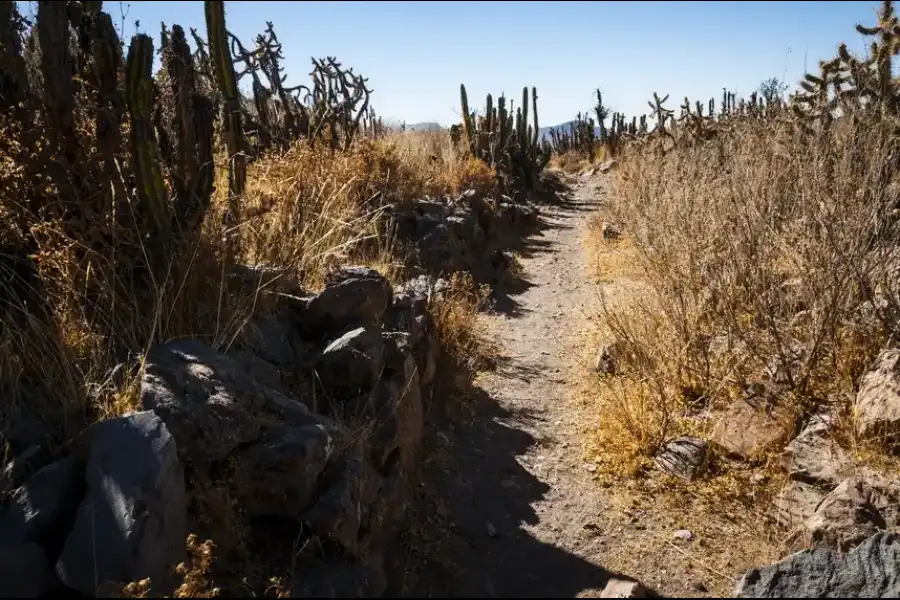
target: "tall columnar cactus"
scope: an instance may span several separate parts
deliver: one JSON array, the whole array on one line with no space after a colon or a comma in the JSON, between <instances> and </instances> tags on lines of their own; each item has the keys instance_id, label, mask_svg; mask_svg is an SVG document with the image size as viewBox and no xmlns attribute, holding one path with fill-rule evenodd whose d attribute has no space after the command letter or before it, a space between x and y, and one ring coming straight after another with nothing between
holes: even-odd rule
<instances>
[{"instance_id":1,"label":"tall columnar cactus","mask_svg":"<svg viewBox=\"0 0 900 600\"><path fill-rule=\"evenodd\" d=\"M487 95L484 116L475 119L470 112L464 84L461 88L462 120L462 129L467 131L468 149L472 155L492 165L502 174L511 175L527 186L534 186L537 182L537 176L550 159L550 146L540 143L536 88L531 88L530 97L528 87L523 88L523 101L513 116L512 105L501 93L495 107L492 94ZM533 117L533 123L528 121L529 109Z\"/></svg>"},{"instance_id":2,"label":"tall columnar cactus","mask_svg":"<svg viewBox=\"0 0 900 600\"><path fill-rule=\"evenodd\" d=\"M214 174L213 157L213 113L211 101L196 93L194 72L191 55L183 29L174 24L168 44L163 53L163 62L170 88L169 96L174 104L173 130L177 137L175 150L170 155L170 169L175 195L174 219L176 228L181 236L195 233L210 203L213 187Z\"/></svg>"},{"instance_id":3,"label":"tall columnar cactus","mask_svg":"<svg viewBox=\"0 0 900 600\"><path fill-rule=\"evenodd\" d=\"M78 137L75 133L74 123L75 89L73 76L73 58L70 51L69 38L69 25L66 3L43 0L38 2L37 28L41 51L41 72L43 80L43 94L44 116L47 125L49 142L71 165L76 164L78 157Z\"/></svg>"},{"instance_id":4,"label":"tall columnar cactus","mask_svg":"<svg viewBox=\"0 0 900 600\"><path fill-rule=\"evenodd\" d=\"M522 97L522 113L521 124L519 130L519 146L524 149L528 146L528 136L527 132L528 128L528 113L529 99L528 88L523 86Z\"/></svg>"},{"instance_id":5,"label":"tall columnar cactus","mask_svg":"<svg viewBox=\"0 0 900 600\"><path fill-rule=\"evenodd\" d=\"M468 100L466 90L464 84L460 84L460 96L463 133L470 152L474 155L476 150L474 138L475 134L474 124L470 114Z\"/></svg>"},{"instance_id":6,"label":"tall columnar cactus","mask_svg":"<svg viewBox=\"0 0 900 600\"><path fill-rule=\"evenodd\" d=\"M232 229L232 233L236 236L236 226L240 217L240 201L243 195L246 183L246 157L244 151L244 140L242 126L241 98L237 83L237 79L229 48L225 23L224 4L222 0L205 0L205 12L211 60L215 71L216 80L224 102L224 126L227 150L229 157L229 179L228 212L225 225Z\"/></svg>"},{"instance_id":7,"label":"tall columnar cactus","mask_svg":"<svg viewBox=\"0 0 900 600\"><path fill-rule=\"evenodd\" d=\"M122 126L125 110L125 99L120 88L118 75L123 64L121 45L109 14L98 12L93 16L90 45L92 76L91 80L96 89L97 99L96 126L97 146L103 161L104 173L113 190L112 200L116 222L121 226L126 226L128 215L126 193L117 162L117 154L122 145ZM93 13L86 9L86 14Z\"/></svg>"},{"instance_id":8,"label":"tall columnar cactus","mask_svg":"<svg viewBox=\"0 0 900 600\"><path fill-rule=\"evenodd\" d=\"M152 74L154 51L152 39L143 33L132 37L127 57L125 79L126 98L131 122L131 149L136 191L140 202L138 214L142 217L146 214L151 220L151 238L157 245L156 251L150 253L151 258L164 256L170 247L171 235L171 216L168 209L167 194L153 123L154 101L154 85ZM150 265L153 272L158 272L162 265L156 263Z\"/></svg>"}]
</instances>

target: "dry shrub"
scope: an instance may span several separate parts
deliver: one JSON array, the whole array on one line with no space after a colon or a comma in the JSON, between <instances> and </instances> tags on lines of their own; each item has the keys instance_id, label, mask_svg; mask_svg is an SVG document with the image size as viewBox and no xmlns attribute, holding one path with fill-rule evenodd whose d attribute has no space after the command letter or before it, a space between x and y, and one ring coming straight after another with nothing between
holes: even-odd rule
<instances>
[{"instance_id":1,"label":"dry shrub","mask_svg":"<svg viewBox=\"0 0 900 600\"><path fill-rule=\"evenodd\" d=\"M433 301L429 309L434 325L434 333L442 352L440 373L454 377L451 382L438 382L437 386L464 395L469 391L469 386L479 372L491 368L498 353L498 348L487 336L479 315L488 297L489 290L484 286L475 285L470 274L460 272L452 275L448 289L442 293L441 297Z\"/></svg>"},{"instance_id":2,"label":"dry shrub","mask_svg":"<svg viewBox=\"0 0 900 600\"><path fill-rule=\"evenodd\" d=\"M31 222L40 244L35 257L38 272L28 280L44 307L8 304L0 317L0 377L6 400L0 408L0 424L36 418L67 439L93 420L119 414L136 406L139 372L127 372L124 385L111 386L108 380L113 367L128 356L140 356L151 344L186 337L198 337L217 347L227 347L252 315L267 309L264 290L237 290L225 283L220 229L226 194L225 169L218 169L217 193L200 237L188 247L185 255L172 257L168 280L154 282L152 289L136 289L128 273L141 269L139 249L117 247L117 231L98 233L111 241L101 252L86 247L55 222ZM456 161L448 145L447 159L423 170L420 155L411 151L406 139L398 135L375 141L362 139L345 153L299 143L285 153L264 157L251 165L243 213L239 261L284 267L311 289L320 285L327 268L351 262L372 265L396 280L404 274L389 237L384 207L446 192L452 180L456 189L488 176ZM27 261L8 250L8 260L0 261L5 281L23 281L11 274ZM0 198L4 211L22 217L16 211L15 186L5 186ZM20 290L6 288L5 298L21 296Z\"/></svg>"},{"instance_id":3,"label":"dry shrub","mask_svg":"<svg viewBox=\"0 0 900 600\"><path fill-rule=\"evenodd\" d=\"M392 140L406 163L420 174L427 186L424 191L433 196L455 195L469 188L485 193L494 192L496 183L496 172L483 161L473 157L464 155L455 148L447 132L439 132L400 132L393 135Z\"/></svg>"},{"instance_id":4,"label":"dry shrub","mask_svg":"<svg viewBox=\"0 0 900 600\"><path fill-rule=\"evenodd\" d=\"M706 428L703 420L687 418L701 409L721 407L747 383L768 377L783 381L787 399L800 414L827 408L848 415L857 379L890 335L898 299L890 268L897 265L897 230L891 213L895 205L896 122L876 118L839 120L831 131L801 134L787 123L770 120L742 121L706 144L680 145L663 154L631 152L618 164L610 208L613 218L626 224L631 251L619 270L636 282L605 297L603 315L609 338L620 340L624 348L622 377L597 376L600 420L596 446L609 453L626 453L630 461L610 461L619 465L642 462L672 435ZM600 248L606 244L595 228L594 243Z\"/></svg>"}]
</instances>

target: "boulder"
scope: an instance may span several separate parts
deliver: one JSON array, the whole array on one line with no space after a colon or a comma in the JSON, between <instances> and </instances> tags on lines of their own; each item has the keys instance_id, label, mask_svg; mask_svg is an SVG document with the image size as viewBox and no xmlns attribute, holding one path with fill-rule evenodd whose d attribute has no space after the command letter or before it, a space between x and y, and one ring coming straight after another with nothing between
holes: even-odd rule
<instances>
[{"instance_id":1,"label":"boulder","mask_svg":"<svg viewBox=\"0 0 900 600\"><path fill-rule=\"evenodd\" d=\"M98 423L92 430L90 454L86 469L87 493L78 510L75 522L67 537L56 567L60 579L70 587L87 594L94 594L98 585L107 582L130 582L148 577L155 582L165 582L173 567L183 560L185 551L187 504L184 476L178 457L175 440L160 417L149 410Z\"/></svg>"},{"instance_id":2,"label":"boulder","mask_svg":"<svg viewBox=\"0 0 900 600\"><path fill-rule=\"evenodd\" d=\"M804 481L790 480L781 490L774 501L775 519L784 526L790 528L802 526L808 518L814 514L818 506L828 493L815 485Z\"/></svg>"},{"instance_id":3,"label":"boulder","mask_svg":"<svg viewBox=\"0 0 900 600\"><path fill-rule=\"evenodd\" d=\"M252 516L280 516L297 518L309 507L319 479L336 447L335 432L321 425L310 425L303 427L281 427L267 431L261 440L241 452L239 465L236 475L236 484L242 507Z\"/></svg>"},{"instance_id":4,"label":"boulder","mask_svg":"<svg viewBox=\"0 0 900 600\"><path fill-rule=\"evenodd\" d=\"M646 591L639 582L621 579L613 578L606 584L600 595L600 598L645 598L647 595Z\"/></svg>"},{"instance_id":5,"label":"boulder","mask_svg":"<svg viewBox=\"0 0 900 600\"><path fill-rule=\"evenodd\" d=\"M254 353L246 350L234 350L227 355L239 364L249 376L264 386L277 390L282 390L282 375L280 369L274 364L258 356Z\"/></svg>"},{"instance_id":6,"label":"boulder","mask_svg":"<svg viewBox=\"0 0 900 600\"><path fill-rule=\"evenodd\" d=\"M141 389L141 401L144 408L152 410L161 417L176 440L179 452L184 460L206 463L223 459L239 446L255 441L261 435L260 416L274 417L294 425L314 424L322 420L312 415L305 405L257 382L240 364L200 341L187 339L154 346L148 354Z\"/></svg>"},{"instance_id":7,"label":"boulder","mask_svg":"<svg viewBox=\"0 0 900 600\"><path fill-rule=\"evenodd\" d=\"M882 533L869 538L852 551L846 554L828 550L808 550L795 554L776 564L752 570L745 574L736 587L734 596L740 598L888 598L900 596L900 535Z\"/></svg>"},{"instance_id":8,"label":"boulder","mask_svg":"<svg viewBox=\"0 0 900 600\"><path fill-rule=\"evenodd\" d=\"M407 473L412 467L424 433L424 411L421 394L421 385L417 366L413 356L403 349L394 349L395 353L402 354L399 365L392 365L392 372L387 373L371 391L359 413L370 428L371 434L368 441L372 454L373 463L383 476L390 476L398 472Z\"/></svg>"},{"instance_id":9,"label":"boulder","mask_svg":"<svg viewBox=\"0 0 900 600\"><path fill-rule=\"evenodd\" d=\"M303 324L309 331L319 334L335 333L353 325L374 325L380 323L391 302L392 290L389 282L376 270L364 267L348 267L339 270L329 276L324 289L310 300L303 316Z\"/></svg>"},{"instance_id":10,"label":"boulder","mask_svg":"<svg viewBox=\"0 0 900 600\"><path fill-rule=\"evenodd\" d=\"M30 598L47 597L61 593L59 582L49 563L43 548L33 543L19 543L15 544L0 544L0 598Z\"/></svg>"},{"instance_id":11,"label":"boulder","mask_svg":"<svg viewBox=\"0 0 900 600\"><path fill-rule=\"evenodd\" d=\"M302 294L303 291L295 274L292 270L263 265L248 265L236 264L231 267L230 278L241 288L252 291L263 290L270 290L276 293L284 293L296 295Z\"/></svg>"},{"instance_id":12,"label":"boulder","mask_svg":"<svg viewBox=\"0 0 900 600\"><path fill-rule=\"evenodd\" d=\"M877 531L890 530L900 526L900 482L896 479L890 479L868 470L863 470L841 483L819 503L815 511L804 523L811 545L833 547L842 550L850 549Z\"/></svg>"},{"instance_id":13,"label":"boulder","mask_svg":"<svg viewBox=\"0 0 900 600\"><path fill-rule=\"evenodd\" d=\"M292 341L294 329L290 314L285 310L252 319L241 330L241 339L246 347L252 351L258 357L270 363L281 366L295 364L297 358Z\"/></svg>"},{"instance_id":14,"label":"boulder","mask_svg":"<svg viewBox=\"0 0 900 600\"><path fill-rule=\"evenodd\" d=\"M29 478L27 482L12 493L8 505L0 517L0 545L28 543L37 543L58 553L67 532L71 526L84 492L84 467L71 457L47 465Z\"/></svg>"},{"instance_id":15,"label":"boulder","mask_svg":"<svg viewBox=\"0 0 900 600\"><path fill-rule=\"evenodd\" d=\"M795 414L782 405L777 395L764 386L756 385L748 388L740 398L734 401L716 423L711 436L711 441L728 453L746 459L757 459L766 451L787 441L794 430Z\"/></svg>"},{"instance_id":16,"label":"boulder","mask_svg":"<svg viewBox=\"0 0 900 600\"><path fill-rule=\"evenodd\" d=\"M894 442L900 432L900 349L889 349L881 352L875 361L873 368L861 378L855 404L858 434L865 438L884 437Z\"/></svg>"},{"instance_id":17,"label":"boulder","mask_svg":"<svg viewBox=\"0 0 900 600\"><path fill-rule=\"evenodd\" d=\"M32 475L52 461L50 454L43 446L37 444L28 447L22 453L15 455L0 471L0 494L13 489L21 485Z\"/></svg>"},{"instance_id":18,"label":"boulder","mask_svg":"<svg viewBox=\"0 0 900 600\"><path fill-rule=\"evenodd\" d=\"M358 449L351 449L341 460L337 461L322 477L324 491L317 497L313 506L302 514L302 520L312 532L321 537L339 543L345 553L355 556L364 555L371 541L371 533L381 533L370 528L370 507L376 499L379 488L379 477Z\"/></svg>"},{"instance_id":19,"label":"boulder","mask_svg":"<svg viewBox=\"0 0 900 600\"><path fill-rule=\"evenodd\" d=\"M384 366L384 355L385 351L380 329L376 327L362 326L348 331L329 344L316 359L314 367L318 378L328 389L341 389L350 388L356 390L370 388L378 379Z\"/></svg>"},{"instance_id":20,"label":"boulder","mask_svg":"<svg viewBox=\"0 0 900 600\"><path fill-rule=\"evenodd\" d=\"M827 490L833 489L840 482L845 469L849 466L848 456L831 436L833 418L828 415L815 415L797 437L788 444L782 454L782 464L792 478L814 483Z\"/></svg>"}]
</instances>

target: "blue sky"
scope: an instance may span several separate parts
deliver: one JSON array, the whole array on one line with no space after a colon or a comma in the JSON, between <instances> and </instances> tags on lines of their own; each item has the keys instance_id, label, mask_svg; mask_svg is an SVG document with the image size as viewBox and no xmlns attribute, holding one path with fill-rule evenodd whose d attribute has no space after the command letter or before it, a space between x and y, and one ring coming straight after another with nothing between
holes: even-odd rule
<instances>
[{"instance_id":1,"label":"blue sky","mask_svg":"<svg viewBox=\"0 0 900 600\"><path fill-rule=\"evenodd\" d=\"M247 43L272 20L283 44L289 83L307 82L311 56L333 55L369 79L375 109L382 117L410 122L433 121L446 125L459 121L459 83L466 83L470 102L482 105L485 94L502 92L519 99L523 85L538 86L540 125L556 125L593 106L593 90L600 86L607 106L630 114L644 114L653 91L671 94L669 107L676 109L686 95L695 101L721 95L722 86L748 94L764 79L775 75L794 84L804 72L804 62L814 71L820 59L833 57L838 42L845 41L852 50L863 51L865 44L854 29L855 22L873 23L878 1L626 2L298 2L257 0L252 2L226 1L227 27ZM125 34L134 34L134 20L140 20L140 30L158 38L160 21L204 29L203 1L136 1L125 4ZM119 2L103 3L118 24L121 20Z\"/></svg>"}]
</instances>

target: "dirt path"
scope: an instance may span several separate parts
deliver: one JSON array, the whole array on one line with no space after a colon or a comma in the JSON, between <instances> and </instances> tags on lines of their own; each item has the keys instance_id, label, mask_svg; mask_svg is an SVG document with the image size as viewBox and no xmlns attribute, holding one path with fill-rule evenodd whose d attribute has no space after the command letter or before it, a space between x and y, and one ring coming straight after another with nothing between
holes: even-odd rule
<instances>
[{"instance_id":1,"label":"dirt path","mask_svg":"<svg viewBox=\"0 0 900 600\"><path fill-rule=\"evenodd\" d=\"M595 597L610 576L598 560L608 542L597 532L604 510L600 491L581 464L576 411L571 407L566 377L574 341L566 328L584 320L576 314L591 307L593 288L585 272L586 259L583 239L590 214L597 206L598 194L591 182L581 176L560 204L542 210L544 225L519 254L523 269L520 280L508 288L498 302L498 314L485 317L490 335L501 347L503 355L499 368L478 382L479 392L473 422L458 425L444 440L452 447L452 460L435 467L436 497L429 520L435 544L443 545L445 560L419 572L415 594L438 597Z\"/></svg>"}]
</instances>

